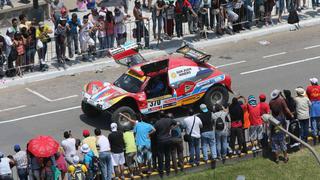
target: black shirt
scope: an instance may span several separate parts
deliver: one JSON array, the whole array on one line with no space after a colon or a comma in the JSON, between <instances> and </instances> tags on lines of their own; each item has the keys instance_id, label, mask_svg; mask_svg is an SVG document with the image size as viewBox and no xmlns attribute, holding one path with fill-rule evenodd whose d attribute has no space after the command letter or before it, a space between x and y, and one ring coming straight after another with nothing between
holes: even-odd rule
<instances>
[{"instance_id":1,"label":"black shirt","mask_svg":"<svg viewBox=\"0 0 320 180\"><path fill-rule=\"evenodd\" d=\"M212 113L209 109L209 111L204 113L204 112L201 113L197 116L201 119L203 127L200 130L201 133L211 131L213 131L213 124L214 126L212 119Z\"/></svg>"},{"instance_id":2,"label":"black shirt","mask_svg":"<svg viewBox=\"0 0 320 180\"><path fill-rule=\"evenodd\" d=\"M240 104L236 103L238 104L231 104L229 107L229 112L231 120L231 122L244 121L244 112Z\"/></svg>"},{"instance_id":3,"label":"black shirt","mask_svg":"<svg viewBox=\"0 0 320 180\"><path fill-rule=\"evenodd\" d=\"M162 118L156 122L154 126L155 130L156 128L156 132L157 140L160 142L164 142L168 140L170 140L171 136L170 131L171 133L171 127L176 125L177 123L176 121L170 118Z\"/></svg>"},{"instance_id":4,"label":"black shirt","mask_svg":"<svg viewBox=\"0 0 320 180\"><path fill-rule=\"evenodd\" d=\"M120 153L124 152L125 144L123 138L123 133L118 131L110 133L108 137L110 144L111 148L111 152L114 153Z\"/></svg>"}]
</instances>

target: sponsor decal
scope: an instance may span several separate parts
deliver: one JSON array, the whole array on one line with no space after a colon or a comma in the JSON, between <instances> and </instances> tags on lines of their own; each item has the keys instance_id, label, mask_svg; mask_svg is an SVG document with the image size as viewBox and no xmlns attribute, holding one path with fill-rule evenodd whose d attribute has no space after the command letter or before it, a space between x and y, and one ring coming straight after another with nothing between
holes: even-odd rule
<instances>
[{"instance_id":1,"label":"sponsor decal","mask_svg":"<svg viewBox=\"0 0 320 180\"><path fill-rule=\"evenodd\" d=\"M171 99L163 100L165 101L162 103L167 104L171 103L176 102L176 98L172 98Z\"/></svg>"},{"instance_id":2,"label":"sponsor decal","mask_svg":"<svg viewBox=\"0 0 320 180\"><path fill-rule=\"evenodd\" d=\"M153 108L148 108L149 113L150 112L158 111L162 108L160 107L151 107Z\"/></svg>"},{"instance_id":3,"label":"sponsor decal","mask_svg":"<svg viewBox=\"0 0 320 180\"><path fill-rule=\"evenodd\" d=\"M149 101L148 104L148 108L161 107L162 105L162 101L160 100L156 100L152 101Z\"/></svg>"},{"instance_id":4,"label":"sponsor decal","mask_svg":"<svg viewBox=\"0 0 320 180\"><path fill-rule=\"evenodd\" d=\"M172 72L170 76L173 80L174 79L178 76L177 75L174 71L173 74Z\"/></svg>"},{"instance_id":5,"label":"sponsor decal","mask_svg":"<svg viewBox=\"0 0 320 180\"><path fill-rule=\"evenodd\" d=\"M162 108L168 108L166 107L176 106L178 104L175 102L172 103L164 104Z\"/></svg>"}]
</instances>

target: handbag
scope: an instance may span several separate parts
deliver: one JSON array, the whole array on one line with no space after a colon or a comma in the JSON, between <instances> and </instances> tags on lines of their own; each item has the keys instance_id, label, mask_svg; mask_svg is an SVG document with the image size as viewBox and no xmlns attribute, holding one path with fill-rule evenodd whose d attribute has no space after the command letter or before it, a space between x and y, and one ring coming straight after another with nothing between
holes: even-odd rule
<instances>
[{"instance_id":1,"label":"handbag","mask_svg":"<svg viewBox=\"0 0 320 180\"><path fill-rule=\"evenodd\" d=\"M194 118L193 125L192 126L189 134L185 134L183 138L184 138L184 141L189 142L191 142L192 138L192 136L191 136L195 122L195 115Z\"/></svg>"}]
</instances>

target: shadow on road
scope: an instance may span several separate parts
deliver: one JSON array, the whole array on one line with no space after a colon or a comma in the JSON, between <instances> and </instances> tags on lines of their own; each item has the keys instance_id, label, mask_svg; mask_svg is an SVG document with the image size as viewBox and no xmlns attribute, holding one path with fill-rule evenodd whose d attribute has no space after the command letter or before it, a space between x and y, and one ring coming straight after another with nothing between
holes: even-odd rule
<instances>
[{"instance_id":1,"label":"shadow on road","mask_svg":"<svg viewBox=\"0 0 320 180\"><path fill-rule=\"evenodd\" d=\"M103 130L110 130L111 118L106 114L102 114L101 116L94 118L90 118L85 115L86 114L81 114L79 118L80 118L80 120L86 124L95 128L99 128Z\"/></svg>"}]
</instances>

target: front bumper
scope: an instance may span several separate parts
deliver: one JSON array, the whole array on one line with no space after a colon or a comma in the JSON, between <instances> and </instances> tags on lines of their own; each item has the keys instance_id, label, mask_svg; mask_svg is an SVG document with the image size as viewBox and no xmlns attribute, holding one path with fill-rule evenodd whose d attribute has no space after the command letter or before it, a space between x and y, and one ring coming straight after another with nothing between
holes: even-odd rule
<instances>
[{"instance_id":1,"label":"front bumper","mask_svg":"<svg viewBox=\"0 0 320 180\"><path fill-rule=\"evenodd\" d=\"M103 111L106 110L112 106L108 103L104 101L98 100L97 101L93 99L92 99L91 95L90 95L87 93L83 92L82 94L83 98L82 102L83 100L83 102L88 104L98 109L99 110Z\"/></svg>"}]
</instances>

